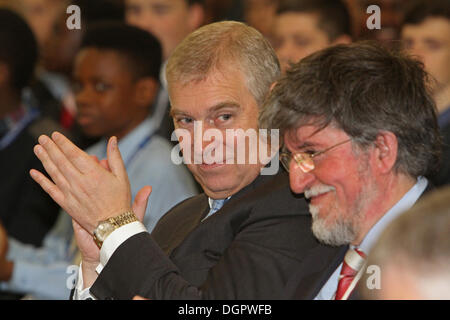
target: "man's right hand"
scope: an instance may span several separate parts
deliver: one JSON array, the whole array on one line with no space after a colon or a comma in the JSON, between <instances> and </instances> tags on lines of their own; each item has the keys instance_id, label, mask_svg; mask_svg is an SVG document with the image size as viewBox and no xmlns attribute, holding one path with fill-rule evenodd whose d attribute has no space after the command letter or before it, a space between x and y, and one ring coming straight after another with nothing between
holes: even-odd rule
<instances>
[{"instance_id":1,"label":"man's right hand","mask_svg":"<svg viewBox=\"0 0 450 320\"><path fill-rule=\"evenodd\" d=\"M74 220L72 220L73 224L75 238L82 257L82 270L84 287L91 287L97 278L96 268L100 262L100 250L97 246L91 234L89 233L80 225ZM136 195L132 208L138 219L142 222L145 214L149 196L150 196L152 190L150 186L145 186ZM100 163L105 169L107 164L102 161Z\"/></svg>"}]
</instances>

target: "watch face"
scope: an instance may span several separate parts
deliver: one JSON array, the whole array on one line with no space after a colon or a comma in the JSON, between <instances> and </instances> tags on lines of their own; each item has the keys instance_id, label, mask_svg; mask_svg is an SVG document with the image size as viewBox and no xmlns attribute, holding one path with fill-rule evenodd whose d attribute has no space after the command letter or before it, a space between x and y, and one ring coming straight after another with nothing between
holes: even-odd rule
<instances>
[{"instance_id":1,"label":"watch face","mask_svg":"<svg viewBox=\"0 0 450 320\"><path fill-rule=\"evenodd\" d=\"M109 222L104 222L100 224L95 231L95 235L97 238L99 240L103 242L108 235L113 231L115 230L114 226Z\"/></svg>"}]
</instances>

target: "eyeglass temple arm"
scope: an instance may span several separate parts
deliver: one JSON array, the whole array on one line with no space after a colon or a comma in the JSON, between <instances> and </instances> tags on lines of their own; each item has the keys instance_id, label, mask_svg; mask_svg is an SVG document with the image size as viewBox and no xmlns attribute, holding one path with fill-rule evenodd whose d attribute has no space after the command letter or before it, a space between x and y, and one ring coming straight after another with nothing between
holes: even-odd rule
<instances>
[{"instance_id":1,"label":"eyeglass temple arm","mask_svg":"<svg viewBox=\"0 0 450 320\"><path fill-rule=\"evenodd\" d=\"M351 141L351 139L347 139L347 140L341 142L326 149L318 152L311 155L310 157L313 158L330 150L334 148L350 141Z\"/></svg>"}]
</instances>

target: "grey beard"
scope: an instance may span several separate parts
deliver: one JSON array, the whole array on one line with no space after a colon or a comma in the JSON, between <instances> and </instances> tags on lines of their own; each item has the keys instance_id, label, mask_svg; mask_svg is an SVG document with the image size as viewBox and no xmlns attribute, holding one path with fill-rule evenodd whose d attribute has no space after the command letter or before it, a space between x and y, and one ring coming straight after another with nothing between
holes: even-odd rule
<instances>
[{"instance_id":1,"label":"grey beard","mask_svg":"<svg viewBox=\"0 0 450 320\"><path fill-rule=\"evenodd\" d=\"M325 220L318 217L318 209L316 206L310 205L310 211L312 215L313 220L312 227L312 231L316 238L321 242L327 245L336 246L346 245L351 243L356 239L357 231L352 221L346 221L339 219L331 226L327 226Z\"/></svg>"}]
</instances>

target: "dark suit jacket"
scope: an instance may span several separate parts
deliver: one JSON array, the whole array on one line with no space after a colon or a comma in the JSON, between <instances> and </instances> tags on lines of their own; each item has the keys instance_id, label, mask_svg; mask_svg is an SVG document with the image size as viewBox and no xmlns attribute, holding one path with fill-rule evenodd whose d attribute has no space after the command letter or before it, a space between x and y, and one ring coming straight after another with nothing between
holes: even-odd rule
<instances>
[{"instance_id":1,"label":"dark suit jacket","mask_svg":"<svg viewBox=\"0 0 450 320\"><path fill-rule=\"evenodd\" d=\"M218 212L201 222L209 210L207 197L203 194L182 202L167 213L156 226L151 236L147 233L140 233L130 238L117 249L101 273L91 289L91 293L99 299L130 299L136 294L153 299L271 299L292 298L286 290L296 270L303 270L308 273L314 273L316 266L328 265L330 260L334 259L337 250L318 243L310 231L311 218L304 198L293 195L290 190L287 173L283 172L273 176L260 176L252 183L233 196Z\"/></svg>"}]
</instances>

